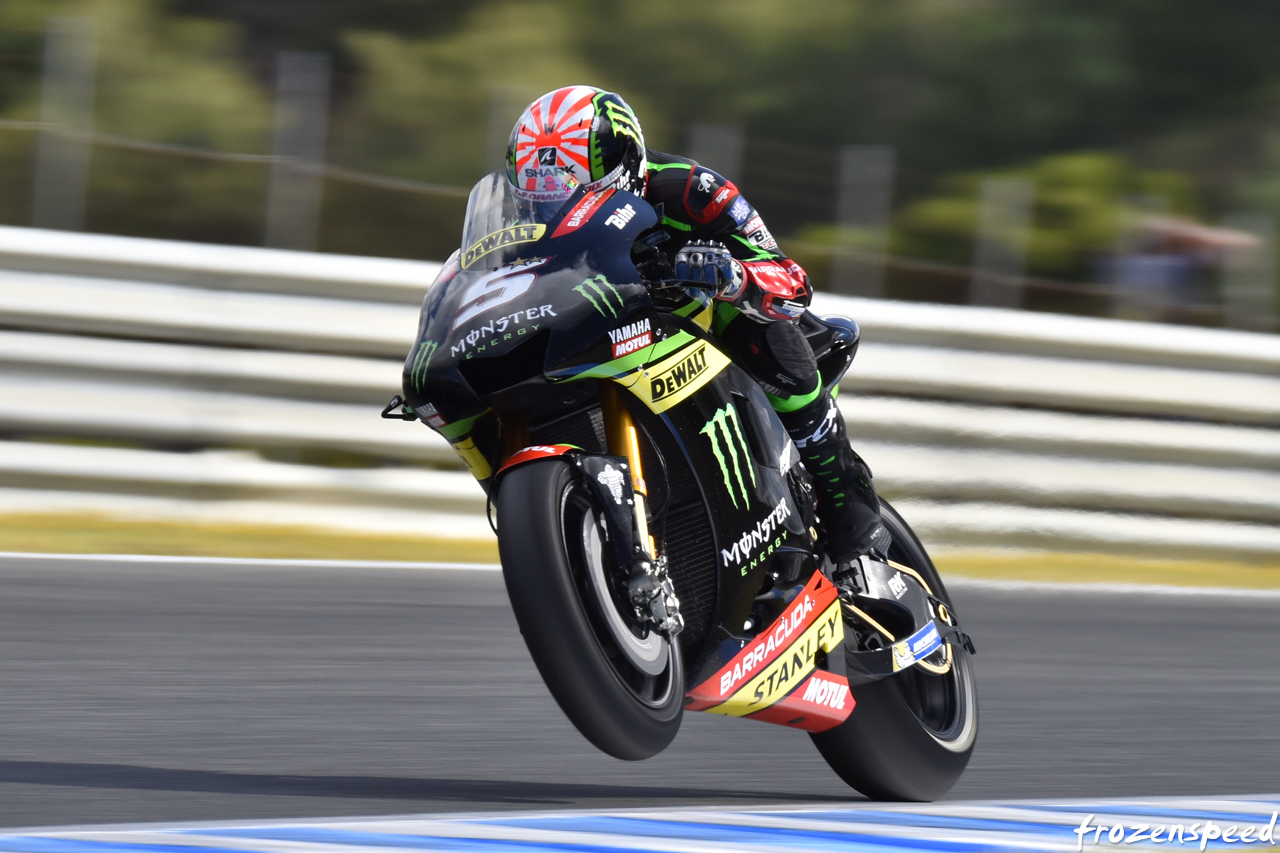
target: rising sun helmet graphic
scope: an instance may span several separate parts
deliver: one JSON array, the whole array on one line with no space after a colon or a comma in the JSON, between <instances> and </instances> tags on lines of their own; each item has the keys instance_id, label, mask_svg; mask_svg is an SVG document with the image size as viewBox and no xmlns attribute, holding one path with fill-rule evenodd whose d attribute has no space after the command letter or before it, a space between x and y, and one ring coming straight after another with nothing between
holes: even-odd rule
<instances>
[{"instance_id":1,"label":"rising sun helmet graphic","mask_svg":"<svg viewBox=\"0 0 1280 853\"><path fill-rule=\"evenodd\" d=\"M636 115L619 95L596 88L578 85L561 88L541 96L525 109L512 131L507 156L507 175L515 196L528 201L556 201L568 198L580 184L590 190L617 188L642 194L647 166L643 136Z\"/></svg>"}]
</instances>

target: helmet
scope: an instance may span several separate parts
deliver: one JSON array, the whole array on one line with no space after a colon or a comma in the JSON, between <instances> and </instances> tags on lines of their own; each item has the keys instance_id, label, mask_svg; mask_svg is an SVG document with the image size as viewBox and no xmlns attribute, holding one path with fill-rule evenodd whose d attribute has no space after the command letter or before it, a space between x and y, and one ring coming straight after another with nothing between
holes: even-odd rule
<instances>
[{"instance_id":1,"label":"helmet","mask_svg":"<svg viewBox=\"0 0 1280 853\"><path fill-rule=\"evenodd\" d=\"M642 194L647 168L644 140L636 115L619 95L588 86L568 86L545 94L527 107L512 130L507 155L507 177L516 196L529 201L553 201L568 198L580 183L590 190L616 188Z\"/></svg>"}]
</instances>

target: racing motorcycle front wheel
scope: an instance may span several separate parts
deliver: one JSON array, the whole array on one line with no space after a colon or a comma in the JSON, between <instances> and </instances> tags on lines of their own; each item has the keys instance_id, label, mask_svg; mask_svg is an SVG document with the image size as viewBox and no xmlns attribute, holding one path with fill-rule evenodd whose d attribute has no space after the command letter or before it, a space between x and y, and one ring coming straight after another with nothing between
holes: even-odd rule
<instances>
[{"instance_id":1,"label":"racing motorcycle front wheel","mask_svg":"<svg viewBox=\"0 0 1280 853\"><path fill-rule=\"evenodd\" d=\"M853 686L854 712L841 726L810 736L827 762L846 783L870 798L880 800L932 801L949 791L966 768L975 744L978 727L977 699L970 653L958 643L951 643L951 666L939 673L917 664L883 680ZM889 559L914 569L936 597L951 607L951 600L924 548L901 516L886 502L882 502L882 518L894 538Z\"/></svg>"},{"instance_id":2,"label":"racing motorcycle front wheel","mask_svg":"<svg viewBox=\"0 0 1280 853\"><path fill-rule=\"evenodd\" d=\"M603 514L588 486L579 479L570 460L559 458L522 464L504 475L496 499L499 548L504 578L517 622L533 659L554 698L577 729L600 750L627 761L647 758L663 750L675 737L682 718L684 677L677 637L669 640L638 623L605 533Z\"/></svg>"}]
</instances>

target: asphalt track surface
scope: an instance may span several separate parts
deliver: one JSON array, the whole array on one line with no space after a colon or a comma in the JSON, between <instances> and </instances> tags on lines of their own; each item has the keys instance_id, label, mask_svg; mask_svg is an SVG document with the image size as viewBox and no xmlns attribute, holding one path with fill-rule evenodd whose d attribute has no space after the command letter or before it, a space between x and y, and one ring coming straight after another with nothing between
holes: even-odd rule
<instances>
[{"instance_id":1,"label":"asphalt track surface","mask_svg":"<svg viewBox=\"0 0 1280 853\"><path fill-rule=\"evenodd\" d=\"M499 573L491 572L0 559L0 826L390 814L475 810L730 804L741 807L859 800L826 766L802 732L691 713L671 749L646 763L623 763L598 754L565 720L538 678L514 624ZM963 589L953 592L959 613L976 640L982 726L975 758L949 799L1243 794L1280 791L1280 605L1274 600Z\"/></svg>"}]
</instances>

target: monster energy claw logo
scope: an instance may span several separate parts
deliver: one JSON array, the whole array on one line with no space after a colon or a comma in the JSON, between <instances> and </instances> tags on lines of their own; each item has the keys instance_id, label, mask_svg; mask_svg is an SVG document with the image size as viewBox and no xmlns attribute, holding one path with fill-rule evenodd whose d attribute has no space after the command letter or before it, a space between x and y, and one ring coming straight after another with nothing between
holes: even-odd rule
<instances>
[{"instance_id":1,"label":"monster energy claw logo","mask_svg":"<svg viewBox=\"0 0 1280 853\"><path fill-rule=\"evenodd\" d=\"M753 488L756 481L744 435L734 405L730 403L716 412L699 433L709 437L713 452L719 464L726 487L735 508L739 507L739 496L741 496L744 508L750 504L747 476ZM745 466L746 476L742 473Z\"/></svg>"},{"instance_id":2,"label":"monster energy claw logo","mask_svg":"<svg viewBox=\"0 0 1280 853\"><path fill-rule=\"evenodd\" d=\"M623 308L623 299L615 287L609 283L604 275L598 275L591 279L588 279L572 289L587 299L591 304L602 316L606 316L606 308L609 316L617 317L619 309ZM612 300L616 300L617 308L613 307Z\"/></svg>"},{"instance_id":3,"label":"monster energy claw logo","mask_svg":"<svg viewBox=\"0 0 1280 853\"><path fill-rule=\"evenodd\" d=\"M422 342L413 358L410 376L415 388L419 390L426 379L430 360L438 346L438 342Z\"/></svg>"},{"instance_id":4,"label":"monster energy claw logo","mask_svg":"<svg viewBox=\"0 0 1280 853\"><path fill-rule=\"evenodd\" d=\"M596 96L595 103L598 109L602 108L604 119L611 125L614 136L627 136L632 138L642 152L644 148L644 143L637 118L627 105L618 101L607 93L602 93ZM604 177L603 156L598 138L593 128L590 139L590 151L592 178L597 179Z\"/></svg>"},{"instance_id":5,"label":"monster energy claw logo","mask_svg":"<svg viewBox=\"0 0 1280 853\"><path fill-rule=\"evenodd\" d=\"M615 135L619 134L629 136L635 140L637 144L643 146L643 141L641 137L638 122L633 112L628 108L619 104L612 100L605 100L604 105L605 116L613 126Z\"/></svg>"}]
</instances>

